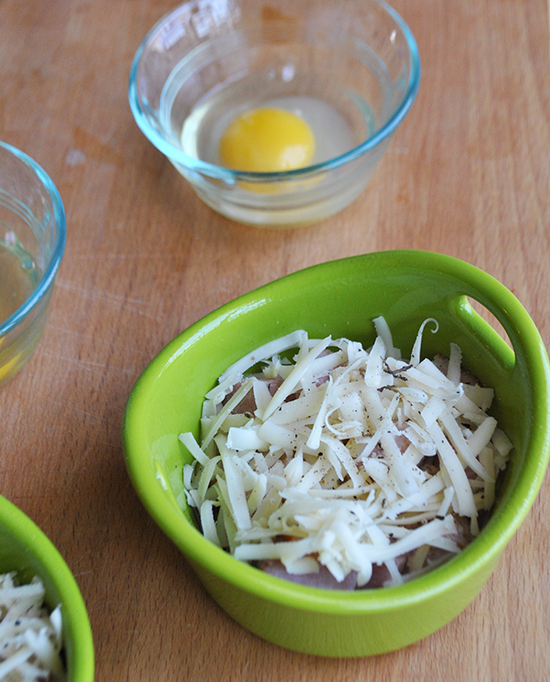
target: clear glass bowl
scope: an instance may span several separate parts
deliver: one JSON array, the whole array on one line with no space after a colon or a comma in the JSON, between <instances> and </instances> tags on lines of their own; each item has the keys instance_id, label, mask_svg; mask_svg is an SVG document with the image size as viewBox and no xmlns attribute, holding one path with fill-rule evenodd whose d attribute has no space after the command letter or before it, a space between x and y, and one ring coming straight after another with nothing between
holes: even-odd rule
<instances>
[{"instance_id":1,"label":"clear glass bowl","mask_svg":"<svg viewBox=\"0 0 550 682\"><path fill-rule=\"evenodd\" d=\"M6 381L22 367L36 348L44 329L55 277L63 256L66 236L66 224L64 208L58 192L52 181L39 165L24 153L0 141L0 384Z\"/></svg>"},{"instance_id":2,"label":"clear glass bowl","mask_svg":"<svg viewBox=\"0 0 550 682\"><path fill-rule=\"evenodd\" d=\"M414 101L419 86L420 67L416 41L406 24L390 6L377 0L303 0L299 3L253 0L193 0L176 7L153 27L136 52L130 74L129 98L132 111L141 130L191 184L201 199L215 210L235 221L266 226L309 224L325 218L347 206L363 191L393 134ZM316 154L308 167L280 172L246 172L222 167L218 154L219 138L230 121L241 111L268 105L301 112L315 134Z\"/></svg>"}]
</instances>

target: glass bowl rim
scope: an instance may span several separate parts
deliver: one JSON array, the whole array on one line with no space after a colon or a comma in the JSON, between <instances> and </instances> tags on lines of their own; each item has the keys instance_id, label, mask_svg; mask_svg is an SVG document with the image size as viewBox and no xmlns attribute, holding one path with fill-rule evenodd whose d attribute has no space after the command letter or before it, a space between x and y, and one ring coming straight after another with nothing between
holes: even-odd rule
<instances>
[{"instance_id":1,"label":"glass bowl rim","mask_svg":"<svg viewBox=\"0 0 550 682\"><path fill-rule=\"evenodd\" d=\"M419 89L421 74L420 60L417 43L411 30L397 11L383 0L368 0L373 4L377 5L396 23L403 35L408 49L408 56L410 60L410 72L406 90L401 101L384 125L365 141L346 152L324 162L292 170L273 172L256 172L231 169L198 159L187 154L167 140L149 121L150 114L143 105L138 93L137 74L145 51L161 26L179 12L186 3L181 3L160 18L148 32L135 53L130 70L128 94L130 107L137 125L153 145L173 162L182 166L189 171L202 174L233 184L237 181L260 182L276 182L299 179L338 168L363 156L391 136L411 108Z\"/></svg>"},{"instance_id":2,"label":"glass bowl rim","mask_svg":"<svg viewBox=\"0 0 550 682\"><path fill-rule=\"evenodd\" d=\"M57 227L57 234L52 253L42 276L32 293L16 311L0 324L0 335L8 333L18 326L31 312L47 293L57 273L64 253L66 241L66 217L63 203L57 188L49 176L40 165L24 152L7 143L0 141L0 148L10 153L17 159L29 168L43 186L47 193L51 202L53 211L52 219Z\"/></svg>"}]
</instances>

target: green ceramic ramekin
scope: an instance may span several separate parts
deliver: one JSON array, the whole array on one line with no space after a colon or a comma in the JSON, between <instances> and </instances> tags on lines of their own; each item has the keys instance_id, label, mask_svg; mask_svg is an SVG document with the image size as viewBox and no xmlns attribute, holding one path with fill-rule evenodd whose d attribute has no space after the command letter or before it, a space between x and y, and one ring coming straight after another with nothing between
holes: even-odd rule
<instances>
[{"instance_id":1,"label":"green ceramic ramekin","mask_svg":"<svg viewBox=\"0 0 550 682\"><path fill-rule=\"evenodd\" d=\"M216 310L178 336L149 365L135 385L128 402L123 427L127 467L135 487L149 513L186 556L207 590L226 612L245 627L269 641L294 650L324 656L343 657L372 655L403 647L429 635L449 622L473 600L489 577L503 551L532 506L546 470L550 449L549 363L545 347L532 320L513 294L491 276L467 263L443 255L417 251L391 251L353 257L318 265L277 280ZM201 536L185 503L181 470L186 456L177 434L190 430L197 434L203 397L226 367L248 351L300 327L315 337L344 336L370 345L375 337L372 319L383 314L393 331L395 344L407 357L421 322L429 316L439 320L439 333L423 335L423 352L429 356L439 352L448 353L450 341L461 345L464 365L496 392L495 415L515 446L499 490L492 516L478 538L454 559L428 574L397 587L345 593L304 587L272 577L230 556ZM511 347L473 310L468 298L477 301L497 318L509 336Z\"/></svg>"},{"instance_id":2,"label":"green ceramic ramekin","mask_svg":"<svg viewBox=\"0 0 550 682\"><path fill-rule=\"evenodd\" d=\"M34 576L39 576L43 581L46 591L45 603L52 609L61 604L64 646L67 669L67 682L94 682L94 653L91 629L85 605L76 582L67 565L56 548L41 530L23 512L4 497L0 496L0 573L16 572L18 579L22 582L30 582Z\"/></svg>"}]
</instances>

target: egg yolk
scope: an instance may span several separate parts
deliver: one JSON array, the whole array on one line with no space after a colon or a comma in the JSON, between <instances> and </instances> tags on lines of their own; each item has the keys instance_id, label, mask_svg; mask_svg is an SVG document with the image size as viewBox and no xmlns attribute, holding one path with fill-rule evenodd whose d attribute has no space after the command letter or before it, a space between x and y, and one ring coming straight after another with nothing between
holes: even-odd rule
<instances>
[{"instance_id":1,"label":"egg yolk","mask_svg":"<svg viewBox=\"0 0 550 682\"><path fill-rule=\"evenodd\" d=\"M231 169L253 172L274 172L291 170L306 166L312 159L315 147L315 139L310 127L299 115L286 110L273 107L264 107L248 110L238 115L228 126L221 137L219 149L220 159L223 165Z\"/></svg>"}]
</instances>

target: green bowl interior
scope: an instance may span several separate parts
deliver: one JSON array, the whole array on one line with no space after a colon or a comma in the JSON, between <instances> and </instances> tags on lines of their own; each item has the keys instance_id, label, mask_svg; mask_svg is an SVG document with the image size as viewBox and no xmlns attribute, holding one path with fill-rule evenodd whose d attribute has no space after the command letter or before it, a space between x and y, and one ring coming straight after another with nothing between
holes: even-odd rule
<instances>
[{"instance_id":1,"label":"green bowl interior","mask_svg":"<svg viewBox=\"0 0 550 682\"><path fill-rule=\"evenodd\" d=\"M0 573L16 572L20 582L30 582L34 576L39 576L43 581L46 591L46 603L53 610L58 604L62 604L63 631L69 682L94 682L94 655L91 629L85 605L75 580L65 562L55 547L42 531L20 510L6 499L0 496Z\"/></svg>"},{"instance_id":2,"label":"green bowl interior","mask_svg":"<svg viewBox=\"0 0 550 682\"><path fill-rule=\"evenodd\" d=\"M135 487L149 513L191 561L243 589L284 604L337 614L395 609L451 587L493 564L528 512L540 486L549 457L549 370L547 354L537 329L519 302L505 287L481 270L451 257L421 251L393 251L358 256L315 266L277 280L216 310L174 339L150 364L135 385L127 405L123 429L127 466ZM259 345L301 327L314 337L344 336L370 345L376 338L372 319L383 314L393 332L394 344L408 357L421 322L431 316L439 322L439 331L433 335L426 327L423 338L423 355L448 354L450 341L461 345L464 365L485 384L495 388L496 400L493 412L514 444L512 459L501 482L493 515L479 538L453 560L429 574L398 587L381 590L341 593L302 587L272 577L236 560L204 539L195 526L192 513L186 507L181 468L188 457L177 436L187 429L197 434L203 396L232 362ZM470 307L468 296L487 308L501 322L511 341L512 348Z\"/></svg>"}]
</instances>

